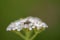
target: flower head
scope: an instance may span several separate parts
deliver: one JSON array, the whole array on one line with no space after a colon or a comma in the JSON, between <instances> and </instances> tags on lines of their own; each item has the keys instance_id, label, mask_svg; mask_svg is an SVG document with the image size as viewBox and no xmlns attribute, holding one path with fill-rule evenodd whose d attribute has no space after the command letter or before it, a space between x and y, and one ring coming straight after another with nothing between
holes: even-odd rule
<instances>
[{"instance_id":1,"label":"flower head","mask_svg":"<svg viewBox=\"0 0 60 40\"><path fill-rule=\"evenodd\" d=\"M44 28L48 27L46 23L42 22L41 19L40 19L36 17L25 17L27 18L17 20L9 24L8 28L7 26L7 31L15 30L20 31L25 28L26 30L26 28L30 30L37 28L36 29L38 30L42 28L43 27Z\"/></svg>"}]
</instances>

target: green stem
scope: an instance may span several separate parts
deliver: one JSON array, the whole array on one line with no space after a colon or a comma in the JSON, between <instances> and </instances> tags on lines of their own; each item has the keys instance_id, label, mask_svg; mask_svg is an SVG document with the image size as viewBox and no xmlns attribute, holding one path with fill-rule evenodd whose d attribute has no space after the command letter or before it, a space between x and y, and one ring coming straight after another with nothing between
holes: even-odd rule
<instances>
[{"instance_id":1,"label":"green stem","mask_svg":"<svg viewBox=\"0 0 60 40\"><path fill-rule=\"evenodd\" d=\"M26 39L24 40L29 40L30 34L30 32L28 30L26 33Z\"/></svg>"},{"instance_id":2,"label":"green stem","mask_svg":"<svg viewBox=\"0 0 60 40\"><path fill-rule=\"evenodd\" d=\"M33 40L38 34L44 30L46 29L44 28L41 29L43 30L37 30L39 31L34 30L35 34L32 36L31 40Z\"/></svg>"},{"instance_id":3,"label":"green stem","mask_svg":"<svg viewBox=\"0 0 60 40\"><path fill-rule=\"evenodd\" d=\"M25 37L22 33L21 35L21 32L14 31L14 32L24 39L25 39Z\"/></svg>"},{"instance_id":4,"label":"green stem","mask_svg":"<svg viewBox=\"0 0 60 40\"><path fill-rule=\"evenodd\" d=\"M31 40L32 40L37 36L39 32L37 32L32 36Z\"/></svg>"}]
</instances>

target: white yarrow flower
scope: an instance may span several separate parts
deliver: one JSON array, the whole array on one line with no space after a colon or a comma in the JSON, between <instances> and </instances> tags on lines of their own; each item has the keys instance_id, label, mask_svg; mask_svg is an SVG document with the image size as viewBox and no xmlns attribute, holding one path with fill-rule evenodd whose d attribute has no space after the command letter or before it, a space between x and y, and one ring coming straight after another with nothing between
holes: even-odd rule
<instances>
[{"instance_id":1,"label":"white yarrow flower","mask_svg":"<svg viewBox=\"0 0 60 40\"><path fill-rule=\"evenodd\" d=\"M7 31L15 30L20 31L24 28L29 28L27 29L31 30L35 28L37 28L37 30L41 29L41 27L45 28L48 27L46 23L42 22L41 19L40 19L36 17L26 17L28 18L20 19L18 20L13 22L7 27Z\"/></svg>"}]
</instances>

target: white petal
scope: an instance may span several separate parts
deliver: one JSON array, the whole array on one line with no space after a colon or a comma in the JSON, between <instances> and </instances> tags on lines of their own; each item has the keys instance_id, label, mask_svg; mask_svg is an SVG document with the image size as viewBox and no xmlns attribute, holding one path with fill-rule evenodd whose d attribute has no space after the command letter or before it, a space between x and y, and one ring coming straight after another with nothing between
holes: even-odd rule
<instances>
[{"instance_id":1,"label":"white petal","mask_svg":"<svg viewBox=\"0 0 60 40\"><path fill-rule=\"evenodd\" d=\"M23 29L23 27L19 26L18 25L17 31L19 31Z\"/></svg>"},{"instance_id":2,"label":"white petal","mask_svg":"<svg viewBox=\"0 0 60 40\"><path fill-rule=\"evenodd\" d=\"M46 23L44 23L40 24L44 27L48 27Z\"/></svg>"},{"instance_id":3,"label":"white petal","mask_svg":"<svg viewBox=\"0 0 60 40\"><path fill-rule=\"evenodd\" d=\"M32 28L35 28L35 26L32 26Z\"/></svg>"},{"instance_id":4,"label":"white petal","mask_svg":"<svg viewBox=\"0 0 60 40\"><path fill-rule=\"evenodd\" d=\"M24 28L27 28L30 27L26 24L25 23Z\"/></svg>"},{"instance_id":5,"label":"white petal","mask_svg":"<svg viewBox=\"0 0 60 40\"><path fill-rule=\"evenodd\" d=\"M17 25L15 26L18 26L22 23L19 22L14 23Z\"/></svg>"},{"instance_id":6,"label":"white petal","mask_svg":"<svg viewBox=\"0 0 60 40\"><path fill-rule=\"evenodd\" d=\"M8 28L5 30L10 31L11 31L11 28Z\"/></svg>"},{"instance_id":7,"label":"white petal","mask_svg":"<svg viewBox=\"0 0 60 40\"><path fill-rule=\"evenodd\" d=\"M29 30L32 30L32 28L29 28Z\"/></svg>"},{"instance_id":8,"label":"white petal","mask_svg":"<svg viewBox=\"0 0 60 40\"><path fill-rule=\"evenodd\" d=\"M14 27L12 30L16 30Z\"/></svg>"}]
</instances>

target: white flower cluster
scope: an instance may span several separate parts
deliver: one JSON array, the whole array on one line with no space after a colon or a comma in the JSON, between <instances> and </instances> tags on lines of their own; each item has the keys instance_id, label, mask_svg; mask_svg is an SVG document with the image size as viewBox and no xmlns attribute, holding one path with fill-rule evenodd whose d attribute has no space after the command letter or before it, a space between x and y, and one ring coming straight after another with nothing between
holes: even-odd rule
<instances>
[{"instance_id":1,"label":"white flower cluster","mask_svg":"<svg viewBox=\"0 0 60 40\"><path fill-rule=\"evenodd\" d=\"M20 31L24 28L29 28L27 29L31 30L35 28L38 30L42 28L41 27L45 28L49 26L46 25L46 23L42 22L39 18L35 17L26 17L28 18L20 19L18 20L13 22L7 27L7 31L15 30Z\"/></svg>"}]
</instances>

